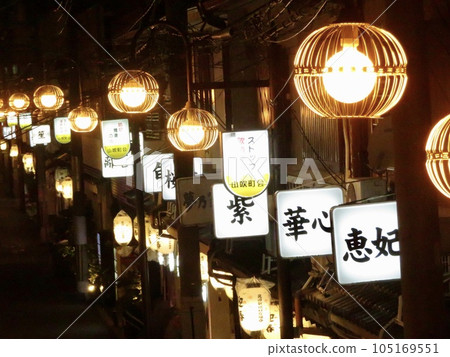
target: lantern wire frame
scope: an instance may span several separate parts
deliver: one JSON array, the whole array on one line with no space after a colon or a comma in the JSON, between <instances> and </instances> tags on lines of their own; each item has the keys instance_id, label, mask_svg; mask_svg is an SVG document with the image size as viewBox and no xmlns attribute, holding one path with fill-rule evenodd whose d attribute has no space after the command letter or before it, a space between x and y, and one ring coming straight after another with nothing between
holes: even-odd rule
<instances>
[{"instance_id":1,"label":"lantern wire frame","mask_svg":"<svg viewBox=\"0 0 450 357\"><path fill-rule=\"evenodd\" d=\"M52 85L45 85L38 87L35 91L33 95L33 101L35 105L38 109L45 110L58 110L64 103L64 94L62 90L58 86Z\"/></svg>"},{"instance_id":2,"label":"lantern wire frame","mask_svg":"<svg viewBox=\"0 0 450 357\"><path fill-rule=\"evenodd\" d=\"M110 103L117 111L125 113L146 113L155 107L159 98L159 87L155 78L145 71L139 70L130 70L128 71L122 71L113 77L108 86L108 98ZM142 101L138 101L135 106L131 105L127 101L123 94L142 96L143 95Z\"/></svg>"},{"instance_id":3,"label":"lantern wire frame","mask_svg":"<svg viewBox=\"0 0 450 357\"><path fill-rule=\"evenodd\" d=\"M30 103L30 98L24 93L15 93L10 96L9 101L9 107L15 111L23 111L27 109L29 107Z\"/></svg>"},{"instance_id":4,"label":"lantern wire frame","mask_svg":"<svg viewBox=\"0 0 450 357\"><path fill-rule=\"evenodd\" d=\"M315 113L323 117L332 118L379 118L397 104L404 92L407 81L406 69L407 63L406 55L399 41L389 32L366 23L339 23L324 27L313 32L303 41L298 50L294 62L294 83L301 99ZM354 103L344 103L333 98L325 89L323 78L324 74L333 71L332 67L326 65L328 60L335 54L343 50L343 42L348 41L348 33L354 33L353 44L357 51L368 57L373 64L373 68L364 68L363 71L373 71L376 75L376 80L373 90L363 99Z\"/></svg>"},{"instance_id":5,"label":"lantern wire frame","mask_svg":"<svg viewBox=\"0 0 450 357\"><path fill-rule=\"evenodd\" d=\"M68 117L70 124L72 130L76 132L81 132L81 133L94 131L98 124L98 116L94 109L83 105L79 105L78 107L74 109L69 113Z\"/></svg>"},{"instance_id":6,"label":"lantern wire frame","mask_svg":"<svg viewBox=\"0 0 450 357\"><path fill-rule=\"evenodd\" d=\"M425 149L427 157L426 164L426 169L431 180L434 185L442 194L448 198L450 198L450 138L450 114L437 123L430 132Z\"/></svg>"}]
</instances>

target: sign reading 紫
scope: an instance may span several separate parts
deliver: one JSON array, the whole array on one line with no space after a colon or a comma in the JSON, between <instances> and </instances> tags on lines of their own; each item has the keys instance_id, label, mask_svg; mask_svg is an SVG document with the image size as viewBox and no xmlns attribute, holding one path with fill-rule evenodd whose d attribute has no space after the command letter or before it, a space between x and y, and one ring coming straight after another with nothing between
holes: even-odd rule
<instances>
[{"instance_id":1,"label":"sign reading \u7d2b","mask_svg":"<svg viewBox=\"0 0 450 357\"><path fill-rule=\"evenodd\" d=\"M102 176L105 178L122 177L128 177L133 176L134 172L133 161L133 157L130 151L124 158L118 159L113 159L107 155L101 147Z\"/></svg>"},{"instance_id":2,"label":"sign reading \u7d2b","mask_svg":"<svg viewBox=\"0 0 450 357\"><path fill-rule=\"evenodd\" d=\"M30 146L33 147L36 145L46 145L50 143L51 141L50 125L41 125L37 126L32 126L32 128L29 133L30 133Z\"/></svg>"},{"instance_id":3,"label":"sign reading \u7d2b","mask_svg":"<svg viewBox=\"0 0 450 357\"><path fill-rule=\"evenodd\" d=\"M160 153L154 154L144 155L142 159L143 172L144 180L144 191L148 193L162 192L163 181L162 160L167 159L173 159L173 154L171 153L162 154Z\"/></svg>"},{"instance_id":4,"label":"sign reading \u7d2b","mask_svg":"<svg viewBox=\"0 0 450 357\"><path fill-rule=\"evenodd\" d=\"M217 180L209 180L201 176L199 184L194 184L192 177L188 177L184 178L176 179L176 187L178 210L180 213L180 223L185 226L191 226L204 225L213 222L212 196L212 185L220 182Z\"/></svg>"},{"instance_id":5,"label":"sign reading \u7d2b","mask_svg":"<svg viewBox=\"0 0 450 357\"><path fill-rule=\"evenodd\" d=\"M332 209L331 214L333 225L333 237L335 261L338 281L343 284L396 279L400 279L400 251L398 235L397 207L394 201L380 203L338 206Z\"/></svg>"},{"instance_id":6,"label":"sign reading \u7d2b","mask_svg":"<svg viewBox=\"0 0 450 357\"><path fill-rule=\"evenodd\" d=\"M162 159L161 163L162 185L162 198L165 200L176 200L175 173L175 167L173 158Z\"/></svg>"},{"instance_id":7,"label":"sign reading \u7d2b","mask_svg":"<svg viewBox=\"0 0 450 357\"><path fill-rule=\"evenodd\" d=\"M103 148L106 154L113 159L120 159L126 156L130 150L130 136L128 119L116 119L112 120L102 121L102 136Z\"/></svg>"},{"instance_id":8,"label":"sign reading \u7d2b","mask_svg":"<svg viewBox=\"0 0 450 357\"><path fill-rule=\"evenodd\" d=\"M269 231L268 208L268 200L266 191L256 197L244 197L233 195L227 190L223 184L214 184L213 189L214 225L215 231L216 238L234 238L266 235Z\"/></svg>"},{"instance_id":9,"label":"sign reading \u7d2b","mask_svg":"<svg viewBox=\"0 0 450 357\"><path fill-rule=\"evenodd\" d=\"M32 117L31 113L19 113L18 118L19 123L19 127L22 129L31 128L32 124Z\"/></svg>"},{"instance_id":10,"label":"sign reading \u7d2b","mask_svg":"<svg viewBox=\"0 0 450 357\"><path fill-rule=\"evenodd\" d=\"M276 192L276 199L279 243L281 256L285 258L326 255L332 253L331 231L329 213L332 207L343 203L343 190L339 187L326 187L328 188L308 189L282 191Z\"/></svg>"},{"instance_id":11,"label":"sign reading \u7d2b","mask_svg":"<svg viewBox=\"0 0 450 357\"><path fill-rule=\"evenodd\" d=\"M54 119L54 128L55 138L59 143L64 144L70 143L71 139L71 131L70 122L68 118L69 117L58 117Z\"/></svg>"},{"instance_id":12,"label":"sign reading \u7d2b","mask_svg":"<svg viewBox=\"0 0 450 357\"><path fill-rule=\"evenodd\" d=\"M258 195L265 191L269 182L270 177L269 148L268 130L258 130L256 131L248 131L223 133L222 137L223 153L223 168L224 182L228 190L235 195L242 197L253 197Z\"/></svg>"}]
</instances>

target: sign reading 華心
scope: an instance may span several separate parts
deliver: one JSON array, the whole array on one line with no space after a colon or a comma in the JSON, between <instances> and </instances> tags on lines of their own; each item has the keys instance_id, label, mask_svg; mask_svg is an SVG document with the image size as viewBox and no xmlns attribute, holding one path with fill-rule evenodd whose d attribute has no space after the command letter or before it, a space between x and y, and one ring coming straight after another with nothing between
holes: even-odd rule
<instances>
[{"instance_id":1,"label":"sign reading \u83ef\u5fc3","mask_svg":"<svg viewBox=\"0 0 450 357\"><path fill-rule=\"evenodd\" d=\"M335 261L338 281L343 284L396 279L400 279L400 252L398 234L397 205L394 201L378 203L340 206L332 209L331 214L333 225L333 237Z\"/></svg>"},{"instance_id":2,"label":"sign reading \u83ef\u5fc3","mask_svg":"<svg viewBox=\"0 0 450 357\"><path fill-rule=\"evenodd\" d=\"M110 157L114 159L120 159L126 156L130 150L130 136L128 119L116 119L114 120L110 120L102 121L102 134L103 148L106 154Z\"/></svg>"},{"instance_id":3,"label":"sign reading \u83ef\u5fc3","mask_svg":"<svg viewBox=\"0 0 450 357\"><path fill-rule=\"evenodd\" d=\"M133 156L130 151L124 158L118 159L113 159L107 155L101 147L102 176L105 178L124 177L128 177L133 176L134 172L133 160Z\"/></svg>"},{"instance_id":4,"label":"sign reading \u83ef\u5fc3","mask_svg":"<svg viewBox=\"0 0 450 357\"><path fill-rule=\"evenodd\" d=\"M64 144L70 143L71 139L71 131L70 122L68 118L69 117L56 117L54 120L54 130L55 138L59 143Z\"/></svg>"},{"instance_id":5,"label":"sign reading \u83ef\u5fc3","mask_svg":"<svg viewBox=\"0 0 450 357\"><path fill-rule=\"evenodd\" d=\"M265 191L268 185L270 177L269 146L268 130L258 130L256 131L248 131L223 133L222 137L223 153L223 166L224 182L229 191L235 195L242 197L253 197L258 195Z\"/></svg>"},{"instance_id":6,"label":"sign reading \u83ef\u5fc3","mask_svg":"<svg viewBox=\"0 0 450 357\"><path fill-rule=\"evenodd\" d=\"M50 143L51 142L51 138L50 125L40 125L38 126L32 126L32 128L29 133L30 135L30 146L33 147L36 145L46 145Z\"/></svg>"},{"instance_id":7,"label":"sign reading \u83ef\u5fc3","mask_svg":"<svg viewBox=\"0 0 450 357\"><path fill-rule=\"evenodd\" d=\"M267 193L265 192L258 196L254 197L242 197L231 194L223 184L214 184L213 189L214 225L215 231L216 238L234 238L266 235L269 231L268 208L268 202Z\"/></svg>"},{"instance_id":8,"label":"sign reading \u83ef\u5fc3","mask_svg":"<svg viewBox=\"0 0 450 357\"><path fill-rule=\"evenodd\" d=\"M332 207L343 203L343 190L339 187L326 187L326 188L279 191L276 194L276 200L279 244L281 256L285 258L326 255L332 253L331 229L330 223L329 212Z\"/></svg>"}]
</instances>

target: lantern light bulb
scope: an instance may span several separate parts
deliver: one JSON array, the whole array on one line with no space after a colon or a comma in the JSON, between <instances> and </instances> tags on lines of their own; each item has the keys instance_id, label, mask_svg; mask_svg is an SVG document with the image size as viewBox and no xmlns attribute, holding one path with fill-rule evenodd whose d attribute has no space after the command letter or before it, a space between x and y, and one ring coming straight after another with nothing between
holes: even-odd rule
<instances>
[{"instance_id":1,"label":"lantern light bulb","mask_svg":"<svg viewBox=\"0 0 450 357\"><path fill-rule=\"evenodd\" d=\"M203 126L197 122L191 121L189 120L180 125L179 130L179 137L181 141L187 145L192 146L199 144L203 140L205 133Z\"/></svg>"},{"instance_id":2,"label":"lantern light bulb","mask_svg":"<svg viewBox=\"0 0 450 357\"><path fill-rule=\"evenodd\" d=\"M120 92L120 98L128 107L135 108L141 106L144 102L146 98L146 92L145 88L141 84L136 81L130 81L124 85Z\"/></svg>"},{"instance_id":3,"label":"lantern light bulb","mask_svg":"<svg viewBox=\"0 0 450 357\"><path fill-rule=\"evenodd\" d=\"M375 75L372 61L365 55L357 50L353 47L345 47L342 51L338 52L328 59L325 65L326 69L323 75L323 83L328 94L338 101L345 103L355 103L360 101L367 97L372 91L376 82L376 73Z\"/></svg>"},{"instance_id":4,"label":"lantern light bulb","mask_svg":"<svg viewBox=\"0 0 450 357\"><path fill-rule=\"evenodd\" d=\"M88 117L80 116L82 117L76 117L75 120L75 124L79 129L84 130L85 130L90 127L92 118Z\"/></svg>"},{"instance_id":5,"label":"lantern light bulb","mask_svg":"<svg viewBox=\"0 0 450 357\"><path fill-rule=\"evenodd\" d=\"M43 94L40 99L42 104L45 108L52 108L56 105L57 101L57 98L55 94Z\"/></svg>"}]
</instances>

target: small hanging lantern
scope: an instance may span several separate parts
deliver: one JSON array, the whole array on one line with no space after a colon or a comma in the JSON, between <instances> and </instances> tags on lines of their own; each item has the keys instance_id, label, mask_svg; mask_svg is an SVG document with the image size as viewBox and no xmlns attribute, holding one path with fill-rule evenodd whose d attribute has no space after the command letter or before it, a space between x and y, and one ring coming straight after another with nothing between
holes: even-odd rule
<instances>
[{"instance_id":1,"label":"small hanging lantern","mask_svg":"<svg viewBox=\"0 0 450 357\"><path fill-rule=\"evenodd\" d=\"M54 178L55 180L55 187L56 191L62 194L63 193L63 189L62 184L64 180L68 175L69 177L69 172L68 168L62 167L57 167L55 170Z\"/></svg>"},{"instance_id":2,"label":"small hanging lantern","mask_svg":"<svg viewBox=\"0 0 450 357\"><path fill-rule=\"evenodd\" d=\"M26 94L22 93L15 93L10 96L9 100L9 104L10 108L16 111L22 111L26 110L29 106L30 104L30 100L28 96Z\"/></svg>"},{"instance_id":3,"label":"small hanging lantern","mask_svg":"<svg viewBox=\"0 0 450 357\"><path fill-rule=\"evenodd\" d=\"M63 105L64 101L64 94L62 90L58 87L54 85L44 85L37 88L34 93L33 98L34 103L38 109L50 111L51 110L58 110Z\"/></svg>"},{"instance_id":4,"label":"small hanging lantern","mask_svg":"<svg viewBox=\"0 0 450 357\"><path fill-rule=\"evenodd\" d=\"M322 28L311 33L303 42L299 48L294 61L295 72L294 81L300 97L311 110L322 117L333 118L378 118L395 106L403 94L407 80L406 70L407 60L403 48L395 37L387 31L366 23L337 23Z\"/></svg>"},{"instance_id":5,"label":"small hanging lantern","mask_svg":"<svg viewBox=\"0 0 450 357\"><path fill-rule=\"evenodd\" d=\"M145 228L145 236L147 240L150 239L148 238L151 233L151 218L149 215L145 214L144 216ZM138 242L139 240L139 228L138 224L137 215L133 220L133 233L134 237Z\"/></svg>"},{"instance_id":6,"label":"small hanging lantern","mask_svg":"<svg viewBox=\"0 0 450 357\"><path fill-rule=\"evenodd\" d=\"M168 136L170 141L178 150L185 151L205 150L211 147L217 139L218 135L218 122L212 114L205 110L193 107L191 103L187 101L185 108L173 114L169 119L167 124Z\"/></svg>"},{"instance_id":7,"label":"small hanging lantern","mask_svg":"<svg viewBox=\"0 0 450 357\"><path fill-rule=\"evenodd\" d=\"M236 291L238 296L239 306L240 323L243 330L249 333L256 331L260 331L266 328L270 322L270 309L271 295L267 283L254 278L249 279L238 279L236 286Z\"/></svg>"},{"instance_id":8,"label":"small hanging lantern","mask_svg":"<svg viewBox=\"0 0 450 357\"><path fill-rule=\"evenodd\" d=\"M29 173L33 173L35 172L34 165L34 158L32 153L26 153L22 156L22 160L25 172Z\"/></svg>"},{"instance_id":9,"label":"small hanging lantern","mask_svg":"<svg viewBox=\"0 0 450 357\"><path fill-rule=\"evenodd\" d=\"M93 131L96 127L98 123L98 116L94 109L84 106L80 105L69 113L68 118L70 122L71 129L76 132L89 132Z\"/></svg>"},{"instance_id":10,"label":"small hanging lantern","mask_svg":"<svg viewBox=\"0 0 450 357\"><path fill-rule=\"evenodd\" d=\"M12 144L10 148L10 152L9 156L12 157L17 157L19 153L19 150L17 144Z\"/></svg>"},{"instance_id":11,"label":"small hanging lantern","mask_svg":"<svg viewBox=\"0 0 450 357\"><path fill-rule=\"evenodd\" d=\"M8 110L6 114L7 125L10 127L19 125L18 124L18 116L16 112L12 110Z\"/></svg>"},{"instance_id":12,"label":"small hanging lantern","mask_svg":"<svg viewBox=\"0 0 450 357\"><path fill-rule=\"evenodd\" d=\"M133 233L133 226L131 217L124 211L120 210L113 220L114 230L114 234L116 242L120 245L128 245L132 239Z\"/></svg>"},{"instance_id":13,"label":"small hanging lantern","mask_svg":"<svg viewBox=\"0 0 450 357\"><path fill-rule=\"evenodd\" d=\"M1 110L4 106L4 100L0 98L0 108Z\"/></svg>"},{"instance_id":14,"label":"small hanging lantern","mask_svg":"<svg viewBox=\"0 0 450 357\"><path fill-rule=\"evenodd\" d=\"M269 339L280 339L281 337L281 330L280 315L279 306L278 302L274 301L271 301L270 306L270 312L269 325L264 329L263 334L264 338Z\"/></svg>"},{"instance_id":15,"label":"small hanging lantern","mask_svg":"<svg viewBox=\"0 0 450 357\"><path fill-rule=\"evenodd\" d=\"M166 230L162 230L162 232L159 236L157 229L151 229L147 241L147 247L164 255L170 254L174 252L175 244L175 240Z\"/></svg>"},{"instance_id":16,"label":"small hanging lantern","mask_svg":"<svg viewBox=\"0 0 450 357\"><path fill-rule=\"evenodd\" d=\"M63 198L68 199L70 199L69 200L73 198L73 182L71 177L69 176L68 176L62 181L61 186L62 184L62 194Z\"/></svg>"},{"instance_id":17,"label":"small hanging lantern","mask_svg":"<svg viewBox=\"0 0 450 357\"><path fill-rule=\"evenodd\" d=\"M448 198L450 198L450 163L449 159L450 145L450 114L442 119L434 126L429 135L425 148L427 157L426 164L426 168L429 176L435 187L444 195Z\"/></svg>"},{"instance_id":18,"label":"small hanging lantern","mask_svg":"<svg viewBox=\"0 0 450 357\"><path fill-rule=\"evenodd\" d=\"M213 288L217 291L218 289L222 289L226 292L225 293L230 300L233 300L233 291L232 280L233 276L231 273L223 271L212 269L212 274L209 278L210 283ZM230 277L227 279L223 277L225 277Z\"/></svg>"},{"instance_id":19,"label":"small hanging lantern","mask_svg":"<svg viewBox=\"0 0 450 357\"><path fill-rule=\"evenodd\" d=\"M7 150L8 146L8 145L6 141L1 141L0 146L0 151L4 151L3 152Z\"/></svg>"},{"instance_id":20,"label":"small hanging lantern","mask_svg":"<svg viewBox=\"0 0 450 357\"><path fill-rule=\"evenodd\" d=\"M111 104L117 111L125 113L145 113L154 108L157 103L159 96L159 89L157 81L149 73L138 70L122 71L112 78L108 86L108 98Z\"/></svg>"}]
</instances>

